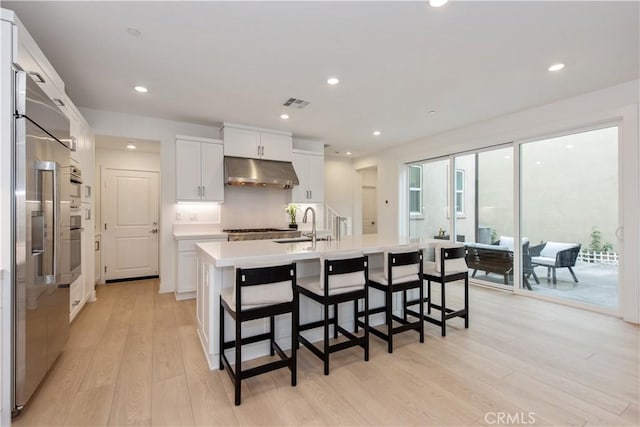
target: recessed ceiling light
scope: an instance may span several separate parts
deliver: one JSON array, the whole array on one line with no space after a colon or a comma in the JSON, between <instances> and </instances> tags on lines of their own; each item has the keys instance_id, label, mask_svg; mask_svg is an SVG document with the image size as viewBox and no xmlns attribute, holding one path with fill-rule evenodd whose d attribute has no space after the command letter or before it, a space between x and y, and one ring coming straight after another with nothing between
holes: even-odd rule
<instances>
[{"instance_id":1,"label":"recessed ceiling light","mask_svg":"<svg viewBox=\"0 0 640 427\"><path fill-rule=\"evenodd\" d=\"M378 130L374 130L376 131L373 131L373 135L375 136L379 136L381 133L382 132Z\"/></svg>"},{"instance_id":2,"label":"recessed ceiling light","mask_svg":"<svg viewBox=\"0 0 640 427\"><path fill-rule=\"evenodd\" d=\"M339 83L339 79L335 77L332 77L328 79L327 82L329 85L335 85Z\"/></svg>"},{"instance_id":3,"label":"recessed ceiling light","mask_svg":"<svg viewBox=\"0 0 640 427\"><path fill-rule=\"evenodd\" d=\"M505 159L509 159L512 157L509 155L505 155L504 157Z\"/></svg>"},{"instance_id":4,"label":"recessed ceiling light","mask_svg":"<svg viewBox=\"0 0 640 427\"><path fill-rule=\"evenodd\" d=\"M535 164L537 165L541 165L541 161L536 161Z\"/></svg>"},{"instance_id":5,"label":"recessed ceiling light","mask_svg":"<svg viewBox=\"0 0 640 427\"><path fill-rule=\"evenodd\" d=\"M352 152L348 151L349 152L344 153L349 156L350 155L352 155Z\"/></svg>"},{"instance_id":6,"label":"recessed ceiling light","mask_svg":"<svg viewBox=\"0 0 640 427\"><path fill-rule=\"evenodd\" d=\"M447 0L429 0L429 3L431 7L440 7L447 3L449 1Z\"/></svg>"},{"instance_id":7,"label":"recessed ceiling light","mask_svg":"<svg viewBox=\"0 0 640 427\"><path fill-rule=\"evenodd\" d=\"M288 119L289 119L289 115L285 113L286 114L282 114L281 113L280 118L285 120Z\"/></svg>"},{"instance_id":8,"label":"recessed ceiling light","mask_svg":"<svg viewBox=\"0 0 640 427\"><path fill-rule=\"evenodd\" d=\"M142 93L147 93L148 91L148 89L146 87L142 86L135 86L134 88L137 92Z\"/></svg>"},{"instance_id":9,"label":"recessed ceiling light","mask_svg":"<svg viewBox=\"0 0 640 427\"><path fill-rule=\"evenodd\" d=\"M568 149L572 149L573 147L573 145L567 145L566 148Z\"/></svg>"},{"instance_id":10,"label":"recessed ceiling light","mask_svg":"<svg viewBox=\"0 0 640 427\"><path fill-rule=\"evenodd\" d=\"M138 147L132 142L128 142L126 146L126 148L132 150L134 150Z\"/></svg>"},{"instance_id":11,"label":"recessed ceiling light","mask_svg":"<svg viewBox=\"0 0 640 427\"><path fill-rule=\"evenodd\" d=\"M562 70L565 66L565 64L561 63L551 65L548 69L549 71L553 72Z\"/></svg>"},{"instance_id":12,"label":"recessed ceiling light","mask_svg":"<svg viewBox=\"0 0 640 427\"><path fill-rule=\"evenodd\" d=\"M135 28L129 27L131 28L127 28L126 31L129 35L136 37L142 36L141 35L141 31Z\"/></svg>"}]
</instances>

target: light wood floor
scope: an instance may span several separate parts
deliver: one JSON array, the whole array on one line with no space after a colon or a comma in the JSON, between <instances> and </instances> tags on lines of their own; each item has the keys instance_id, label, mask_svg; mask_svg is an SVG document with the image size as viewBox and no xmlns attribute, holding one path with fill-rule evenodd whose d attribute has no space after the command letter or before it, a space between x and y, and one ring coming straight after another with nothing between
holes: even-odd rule
<instances>
[{"instance_id":1,"label":"light wood floor","mask_svg":"<svg viewBox=\"0 0 640 427\"><path fill-rule=\"evenodd\" d=\"M411 331L399 336L393 356L386 353L386 346L373 336L370 362L363 362L361 350L355 348L332 355L331 374L324 377L320 361L303 348L299 352L298 387L290 387L288 370L281 370L244 381L243 402L238 408L233 405L233 388L226 372L208 370L195 330L195 301L176 302L172 294L157 294L158 281L140 281L98 287L98 302L86 306L72 324L70 339L65 351L15 425L77 425L81 426L122 425L466 425L495 424L499 412L512 416L511 421L531 422L530 411L536 425L589 426L639 425L639 329L618 319L496 291L473 287L471 291L471 328L464 330L460 319L452 320L447 338L441 338L437 327L426 324L427 337L423 345ZM451 301L459 300L460 288L453 288Z\"/></svg>"}]
</instances>

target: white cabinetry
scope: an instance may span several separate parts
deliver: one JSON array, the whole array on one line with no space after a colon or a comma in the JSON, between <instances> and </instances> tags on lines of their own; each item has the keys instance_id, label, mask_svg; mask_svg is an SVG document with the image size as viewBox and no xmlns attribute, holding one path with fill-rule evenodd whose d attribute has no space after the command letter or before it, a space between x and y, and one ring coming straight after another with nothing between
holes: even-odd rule
<instances>
[{"instance_id":1,"label":"white cabinetry","mask_svg":"<svg viewBox=\"0 0 640 427\"><path fill-rule=\"evenodd\" d=\"M225 124L222 131L222 136L224 140L224 155L227 156L264 159L269 160L292 161L292 137L291 133L281 132L255 128L245 128L237 127Z\"/></svg>"},{"instance_id":2,"label":"white cabinetry","mask_svg":"<svg viewBox=\"0 0 640 427\"><path fill-rule=\"evenodd\" d=\"M193 298L196 296L197 272L196 252L195 243L204 242L227 241L226 237L220 238L205 238L183 239L179 240L176 261L176 273L175 296L178 300Z\"/></svg>"},{"instance_id":3,"label":"white cabinetry","mask_svg":"<svg viewBox=\"0 0 640 427\"><path fill-rule=\"evenodd\" d=\"M291 195L291 201L295 203L323 203L324 163L324 156L320 153L301 151L293 151L293 165L299 180L299 185L293 187Z\"/></svg>"},{"instance_id":4,"label":"white cabinetry","mask_svg":"<svg viewBox=\"0 0 640 427\"><path fill-rule=\"evenodd\" d=\"M94 242L94 283L99 283L101 278L101 234L96 234Z\"/></svg>"},{"instance_id":5,"label":"white cabinetry","mask_svg":"<svg viewBox=\"0 0 640 427\"><path fill-rule=\"evenodd\" d=\"M176 201L224 201L223 173L224 169L223 158L223 141L211 139L183 137L178 136L176 142Z\"/></svg>"}]
</instances>

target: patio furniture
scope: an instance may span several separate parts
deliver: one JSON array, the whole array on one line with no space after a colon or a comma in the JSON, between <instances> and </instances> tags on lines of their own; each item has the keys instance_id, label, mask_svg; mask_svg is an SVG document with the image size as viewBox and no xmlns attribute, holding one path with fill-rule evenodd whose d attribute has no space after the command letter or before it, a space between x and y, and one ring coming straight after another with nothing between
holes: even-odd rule
<instances>
[{"instance_id":1,"label":"patio furniture","mask_svg":"<svg viewBox=\"0 0 640 427\"><path fill-rule=\"evenodd\" d=\"M469 249L466 259L469 268L474 270L472 276L474 279L478 269L479 270L503 275L505 286L510 284L509 278L513 272L513 260L514 238L506 236L500 236L499 240L491 244L469 243L465 246ZM528 279L532 274L536 283L540 283L531 264L531 258L529 255L529 247L530 243L527 238L523 238L522 243L523 265L522 264L523 276L523 283L526 288L532 290Z\"/></svg>"},{"instance_id":2,"label":"patio furniture","mask_svg":"<svg viewBox=\"0 0 640 427\"><path fill-rule=\"evenodd\" d=\"M575 243L566 243L549 241L536 246L532 246L529 250L533 268L540 266L547 267L547 281L552 273L552 282L554 286L557 284L556 269L561 268L568 268L576 285L578 280L572 268L575 266L576 260L581 248L581 244Z\"/></svg>"}]
</instances>

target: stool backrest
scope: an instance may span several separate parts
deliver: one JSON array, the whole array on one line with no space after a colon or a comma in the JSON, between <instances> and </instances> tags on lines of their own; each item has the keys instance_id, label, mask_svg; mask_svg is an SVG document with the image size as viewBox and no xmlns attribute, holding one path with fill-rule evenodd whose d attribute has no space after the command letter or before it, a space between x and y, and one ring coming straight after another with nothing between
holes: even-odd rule
<instances>
[{"instance_id":1,"label":"stool backrest","mask_svg":"<svg viewBox=\"0 0 640 427\"><path fill-rule=\"evenodd\" d=\"M232 297L232 304L235 304L238 309L243 306L250 305L275 304L292 301L296 284L296 266L294 262L289 264L255 267L236 267L236 273L235 288Z\"/></svg>"},{"instance_id":2,"label":"stool backrest","mask_svg":"<svg viewBox=\"0 0 640 427\"><path fill-rule=\"evenodd\" d=\"M330 289L344 288L349 287L364 287L368 281L368 257L363 255L362 251L350 251L321 259L321 288L325 289L325 294Z\"/></svg>"},{"instance_id":3,"label":"stool backrest","mask_svg":"<svg viewBox=\"0 0 640 427\"><path fill-rule=\"evenodd\" d=\"M462 245L451 243L441 243L436 244L435 255L436 271L446 274L449 272L460 272L467 269L466 258L467 252L467 248Z\"/></svg>"},{"instance_id":4,"label":"stool backrest","mask_svg":"<svg viewBox=\"0 0 640 427\"><path fill-rule=\"evenodd\" d=\"M393 283L405 282L409 280L414 276L416 280L421 280L423 269L423 251L416 246L410 245L400 247L392 248L386 252L385 263L385 275L390 285Z\"/></svg>"}]
</instances>

